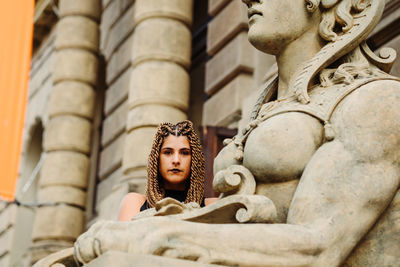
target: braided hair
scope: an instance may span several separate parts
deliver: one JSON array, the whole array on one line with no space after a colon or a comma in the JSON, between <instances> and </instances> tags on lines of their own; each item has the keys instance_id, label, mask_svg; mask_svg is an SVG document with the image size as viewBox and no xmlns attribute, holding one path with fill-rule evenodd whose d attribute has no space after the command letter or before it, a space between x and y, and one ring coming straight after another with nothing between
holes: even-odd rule
<instances>
[{"instance_id":1,"label":"braided hair","mask_svg":"<svg viewBox=\"0 0 400 267\"><path fill-rule=\"evenodd\" d=\"M162 186L162 178L159 172L159 156L162 145L166 137L170 135L179 136L187 136L190 145L192 158L191 163L191 170L188 178L189 184L186 194L185 203L194 202L201 204L203 199L204 191L205 161L198 135L194 131L192 122L185 120L176 124L166 123L161 123L158 128L154 139L152 148L148 159L147 172L148 177L146 191L146 197L149 204L152 207L159 201L165 197L165 190Z\"/></svg>"}]
</instances>

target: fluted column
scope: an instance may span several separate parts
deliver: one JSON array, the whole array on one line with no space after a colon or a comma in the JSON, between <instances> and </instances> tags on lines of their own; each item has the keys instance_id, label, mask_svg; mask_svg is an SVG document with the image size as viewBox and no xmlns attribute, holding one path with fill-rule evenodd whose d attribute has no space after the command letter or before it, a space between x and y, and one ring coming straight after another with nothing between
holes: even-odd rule
<instances>
[{"instance_id":1,"label":"fluted column","mask_svg":"<svg viewBox=\"0 0 400 267\"><path fill-rule=\"evenodd\" d=\"M45 132L43 144L46 156L40 176L39 203L43 203L43 207L37 207L33 230L32 262L33 262L57 250L71 246L76 237L84 231L84 215L89 168L89 157L91 145L91 139L92 121L94 116L95 88L97 80L99 31L98 27L100 12L100 0L59 0L59 7L60 19L57 25L55 44L56 53L55 68L53 72L53 86L48 105L49 121L45 128Z\"/></svg>"},{"instance_id":2,"label":"fluted column","mask_svg":"<svg viewBox=\"0 0 400 267\"><path fill-rule=\"evenodd\" d=\"M131 180L137 177L143 177L148 155L157 125L163 121L176 122L187 118L186 112L188 107L190 81L188 71L190 65L191 49L191 31L193 0L135 0L135 21L136 25L133 42L132 53L132 70L129 93L129 109L127 121L127 135L123 158L123 170L124 176Z\"/></svg>"}]
</instances>

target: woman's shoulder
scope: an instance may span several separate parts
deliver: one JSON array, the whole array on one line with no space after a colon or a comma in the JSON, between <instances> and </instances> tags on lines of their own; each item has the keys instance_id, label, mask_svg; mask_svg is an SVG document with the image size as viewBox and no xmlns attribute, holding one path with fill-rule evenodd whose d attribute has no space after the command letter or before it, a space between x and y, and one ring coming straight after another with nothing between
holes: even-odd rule
<instances>
[{"instance_id":1,"label":"woman's shoulder","mask_svg":"<svg viewBox=\"0 0 400 267\"><path fill-rule=\"evenodd\" d=\"M124 197L121 202L119 214L118 219L120 221L127 221L140 212L140 207L144 204L146 200L146 196L138 193L132 192L124 196Z\"/></svg>"}]
</instances>

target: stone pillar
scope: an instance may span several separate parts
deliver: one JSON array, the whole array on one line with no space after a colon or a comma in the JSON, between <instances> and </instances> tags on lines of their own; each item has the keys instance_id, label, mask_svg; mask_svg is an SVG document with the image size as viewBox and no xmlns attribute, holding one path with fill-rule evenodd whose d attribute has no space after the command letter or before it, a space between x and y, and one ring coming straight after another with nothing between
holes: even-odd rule
<instances>
[{"instance_id":1,"label":"stone pillar","mask_svg":"<svg viewBox=\"0 0 400 267\"><path fill-rule=\"evenodd\" d=\"M176 122L186 119L189 99L190 81L188 71L190 65L191 49L191 33L190 28L192 21L193 0L136 0L134 18L136 25L133 41L132 54L132 70L129 93L127 126L127 130L123 159L123 170L124 178L134 183L135 178L144 178L148 154L150 150L157 125L163 121Z\"/></svg>"},{"instance_id":2,"label":"stone pillar","mask_svg":"<svg viewBox=\"0 0 400 267\"><path fill-rule=\"evenodd\" d=\"M87 181L89 170L89 158L91 143L92 121L94 116L95 90L97 79L98 56L100 4L100 0L59 0L59 7L60 18L57 26L55 44L56 54L55 67L53 73L53 87L48 106L49 121L45 128L43 145L46 156L40 175L40 187L38 195L39 202L44 204L37 208L32 235L33 245L31 250L33 262L51 253L66 247L70 247L77 236L83 232Z\"/></svg>"}]
</instances>

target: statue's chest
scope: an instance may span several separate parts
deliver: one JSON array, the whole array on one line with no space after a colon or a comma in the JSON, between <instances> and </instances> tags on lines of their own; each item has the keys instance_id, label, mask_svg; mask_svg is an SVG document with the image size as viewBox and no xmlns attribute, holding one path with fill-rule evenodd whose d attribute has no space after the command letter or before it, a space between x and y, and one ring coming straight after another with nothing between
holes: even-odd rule
<instances>
[{"instance_id":1,"label":"statue's chest","mask_svg":"<svg viewBox=\"0 0 400 267\"><path fill-rule=\"evenodd\" d=\"M250 170L258 181L267 182L281 182L299 178L306 165L323 141L323 125L315 118L303 113L297 112L288 112L271 117L255 128L248 137L244 149L243 165Z\"/></svg>"},{"instance_id":2,"label":"statue's chest","mask_svg":"<svg viewBox=\"0 0 400 267\"><path fill-rule=\"evenodd\" d=\"M243 165L248 168L259 182L282 182L299 178L307 164L316 151L324 142L334 139L334 130L329 122L332 114L340 101L355 89L343 85L339 85L328 88L316 88L310 92L310 96L311 100L309 104L302 104L295 99L283 101L270 102L263 105L260 110L255 121L257 124L247 135L244 139L245 141L243 159Z\"/></svg>"}]
</instances>

